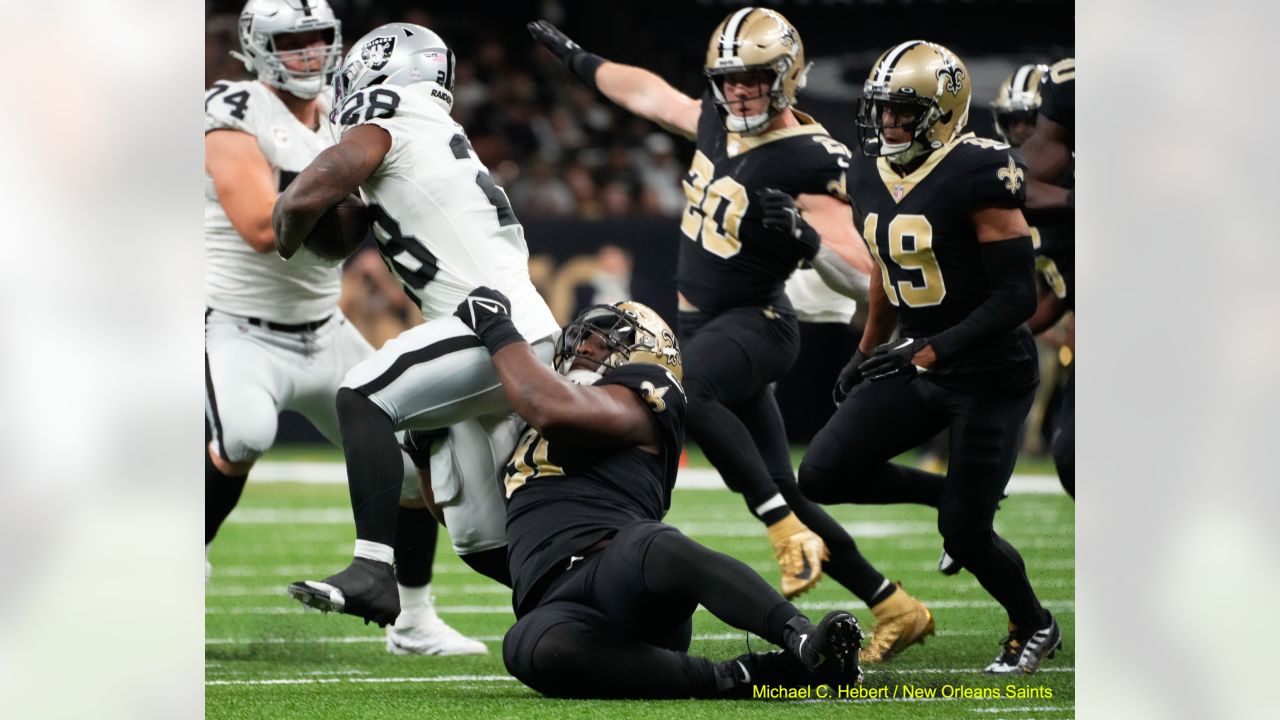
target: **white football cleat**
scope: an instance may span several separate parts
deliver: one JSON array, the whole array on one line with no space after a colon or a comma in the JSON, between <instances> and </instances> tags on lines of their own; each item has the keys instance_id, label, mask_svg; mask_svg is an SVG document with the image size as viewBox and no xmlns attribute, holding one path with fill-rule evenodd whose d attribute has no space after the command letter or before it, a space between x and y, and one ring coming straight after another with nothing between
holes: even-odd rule
<instances>
[{"instance_id":1,"label":"white football cleat","mask_svg":"<svg viewBox=\"0 0 1280 720\"><path fill-rule=\"evenodd\" d=\"M430 596L426 605L403 609L394 624L387 627L387 652L398 655L432 655L441 656L464 655L487 655L489 651L483 642L466 637L443 621L436 612L434 605L434 596Z\"/></svg>"}]
</instances>

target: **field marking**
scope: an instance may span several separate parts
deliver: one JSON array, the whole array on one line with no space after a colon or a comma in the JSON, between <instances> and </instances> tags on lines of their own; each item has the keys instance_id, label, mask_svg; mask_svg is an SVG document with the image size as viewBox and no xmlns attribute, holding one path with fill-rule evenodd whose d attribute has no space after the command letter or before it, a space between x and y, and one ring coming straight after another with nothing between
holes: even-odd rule
<instances>
[{"instance_id":1,"label":"field marking","mask_svg":"<svg viewBox=\"0 0 1280 720\"><path fill-rule=\"evenodd\" d=\"M244 645L257 644L274 645L299 644L384 644L386 640L385 636L377 635L313 637L278 637L256 638L252 637L236 638L206 638L205 645ZM748 635L744 633L707 633L692 635L692 641L745 641ZM963 637L993 636L992 632L981 630L956 630L940 629L934 634L939 637L957 636ZM487 643L494 643L503 641L503 635L467 635L472 639ZM760 642L771 645L768 641L751 634L750 642ZM215 663L209 663L206 667L213 667Z\"/></svg>"},{"instance_id":2,"label":"field marking","mask_svg":"<svg viewBox=\"0 0 1280 720\"><path fill-rule=\"evenodd\" d=\"M314 613L319 611L298 605L277 607L206 607L205 614L281 614ZM931 609L973 609L1000 608L999 604L992 600L920 600ZM511 606L477 605L436 606L437 611L442 614L512 614ZM853 603L841 601L813 601L795 603L796 607L802 610L823 610L846 609ZM1074 600L1048 600L1041 603L1048 609L1074 612ZM708 611L700 605L695 612L704 613Z\"/></svg>"},{"instance_id":3,"label":"field marking","mask_svg":"<svg viewBox=\"0 0 1280 720\"><path fill-rule=\"evenodd\" d=\"M330 484L345 485L347 481L345 464L341 462L313 461L260 461L254 465L252 481L256 483L271 482L293 482L305 484ZM1063 490L1057 477L1053 475L1014 474L1006 490L1010 494L1062 494ZM707 468L683 468L678 473L676 489L703 490L725 490L726 486L717 471Z\"/></svg>"},{"instance_id":4,"label":"field marking","mask_svg":"<svg viewBox=\"0 0 1280 720\"><path fill-rule=\"evenodd\" d=\"M1056 706L1015 706L1011 707L975 708L970 709L971 712L980 713L1032 712L1064 712L1073 711L1075 708Z\"/></svg>"}]
</instances>

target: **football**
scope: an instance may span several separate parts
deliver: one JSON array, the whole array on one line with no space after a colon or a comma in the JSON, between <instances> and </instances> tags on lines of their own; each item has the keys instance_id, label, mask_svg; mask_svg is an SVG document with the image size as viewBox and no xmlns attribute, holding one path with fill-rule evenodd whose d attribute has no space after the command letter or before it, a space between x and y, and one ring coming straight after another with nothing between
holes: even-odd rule
<instances>
[{"instance_id":1,"label":"football","mask_svg":"<svg viewBox=\"0 0 1280 720\"><path fill-rule=\"evenodd\" d=\"M340 261L352 255L361 245L369 229L370 223L367 208L359 196L352 194L324 212L303 243L305 248L321 258L332 261Z\"/></svg>"}]
</instances>

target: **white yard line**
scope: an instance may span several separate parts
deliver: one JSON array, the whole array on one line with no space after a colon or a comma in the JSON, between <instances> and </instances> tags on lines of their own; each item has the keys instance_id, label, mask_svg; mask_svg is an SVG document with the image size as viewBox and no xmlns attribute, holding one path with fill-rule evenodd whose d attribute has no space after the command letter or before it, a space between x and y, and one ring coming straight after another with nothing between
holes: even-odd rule
<instances>
[{"instance_id":1,"label":"white yard line","mask_svg":"<svg viewBox=\"0 0 1280 720\"><path fill-rule=\"evenodd\" d=\"M253 482L294 482L308 484L346 484L345 464L338 462L310 461L262 461L255 465L252 476ZM1011 494L1057 494L1063 492L1057 476L1049 475L1034 475L1018 474L1013 477L1006 491ZM722 490L726 487L717 471L706 468L685 468L680 470L677 481L677 489L704 490Z\"/></svg>"},{"instance_id":2,"label":"white yard line","mask_svg":"<svg viewBox=\"0 0 1280 720\"><path fill-rule=\"evenodd\" d=\"M206 607L205 614L290 614L302 612L318 612L298 605L289 607ZM452 613L459 614L512 614L512 608L507 605L443 605L436 608L443 616ZM922 600L930 609L980 609L1001 607L993 600ZM851 603L842 601L803 601L795 604L802 610L822 610L847 609ZM1074 600L1050 600L1041 602L1047 608L1052 610L1074 612ZM705 608L699 606L696 612L706 612Z\"/></svg>"}]
</instances>

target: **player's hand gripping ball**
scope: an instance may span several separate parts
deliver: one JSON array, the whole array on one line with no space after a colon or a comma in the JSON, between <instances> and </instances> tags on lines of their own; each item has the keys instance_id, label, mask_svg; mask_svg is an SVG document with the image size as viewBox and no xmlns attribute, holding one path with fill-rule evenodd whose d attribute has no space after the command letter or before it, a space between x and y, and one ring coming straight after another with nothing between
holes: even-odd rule
<instances>
[{"instance_id":1,"label":"player's hand gripping ball","mask_svg":"<svg viewBox=\"0 0 1280 720\"><path fill-rule=\"evenodd\" d=\"M370 226L370 220L367 208L358 195L352 194L327 210L320 218L310 233L304 240L303 245L306 249L325 260L340 261L352 255L362 244Z\"/></svg>"}]
</instances>

